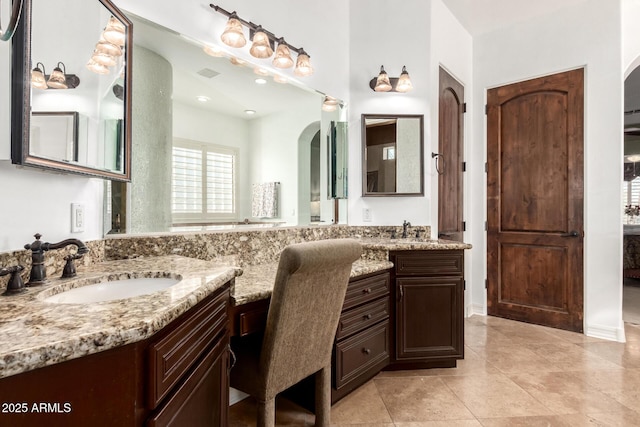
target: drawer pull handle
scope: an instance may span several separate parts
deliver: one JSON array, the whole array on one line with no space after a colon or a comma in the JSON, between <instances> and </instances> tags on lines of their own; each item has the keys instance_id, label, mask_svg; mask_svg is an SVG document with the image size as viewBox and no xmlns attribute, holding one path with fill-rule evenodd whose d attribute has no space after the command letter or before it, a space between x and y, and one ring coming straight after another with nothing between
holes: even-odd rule
<instances>
[{"instance_id":1,"label":"drawer pull handle","mask_svg":"<svg viewBox=\"0 0 640 427\"><path fill-rule=\"evenodd\" d=\"M372 315L371 314L367 314L363 316L364 321L365 320L368 320L372 318Z\"/></svg>"},{"instance_id":2,"label":"drawer pull handle","mask_svg":"<svg viewBox=\"0 0 640 427\"><path fill-rule=\"evenodd\" d=\"M371 288L365 288L364 290L363 288L363 293L366 294L372 293L371 292Z\"/></svg>"},{"instance_id":3,"label":"drawer pull handle","mask_svg":"<svg viewBox=\"0 0 640 427\"><path fill-rule=\"evenodd\" d=\"M371 350L367 348L363 348L362 351L364 354L369 355L371 352Z\"/></svg>"}]
</instances>

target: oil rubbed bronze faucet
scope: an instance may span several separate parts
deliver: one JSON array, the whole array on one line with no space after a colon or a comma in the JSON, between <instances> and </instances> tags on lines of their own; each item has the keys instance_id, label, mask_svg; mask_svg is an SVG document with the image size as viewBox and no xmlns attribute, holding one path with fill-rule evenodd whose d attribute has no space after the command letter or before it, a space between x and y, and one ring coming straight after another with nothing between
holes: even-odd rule
<instances>
[{"instance_id":1,"label":"oil rubbed bronze faucet","mask_svg":"<svg viewBox=\"0 0 640 427\"><path fill-rule=\"evenodd\" d=\"M27 286L37 286L45 283L46 275L46 270L44 264L44 252L53 249L58 249L73 245L77 247L77 254L65 256L66 264L63 270L62 278L71 277L76 276L76 269L73 260L82 258L89 250L83 242L77 239L67 239L57 243L52 244L47 242L40 242L41 234L37 233L33 236L37 239L33 243L24 245L25 249L32 251L32 265Z\"/></svg>"},{"instance_id":2,"label":"oil rubbed bronze faucet","mask_svg":"<svg viewBox=\"0 0 640 427\"><path fill-rule=\"evenodd\" d=\"M405 220L404 219L402 226L403 227L402 238L407 238L407 231L408 227L411 227L411 223Z\"/></svg>"}]
</instances>

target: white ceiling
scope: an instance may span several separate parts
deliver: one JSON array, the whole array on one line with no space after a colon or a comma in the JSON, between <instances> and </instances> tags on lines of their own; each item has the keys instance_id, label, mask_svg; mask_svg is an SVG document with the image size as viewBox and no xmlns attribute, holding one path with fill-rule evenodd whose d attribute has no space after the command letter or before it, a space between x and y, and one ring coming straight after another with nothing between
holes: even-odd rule
<instances>
[{"instance_id":1,"label":"white ceiling","mask_svg":"<svg viewBox=\"0 0 640 427\"><path fill-rule=\"evenodd\" d=\"M474 36L489 32L501 28L508 27L531 18L548 14L560 9L581 3L587 0L443 0L444 4L448 7L466 29Z\"/></svg>"}]
</instances>

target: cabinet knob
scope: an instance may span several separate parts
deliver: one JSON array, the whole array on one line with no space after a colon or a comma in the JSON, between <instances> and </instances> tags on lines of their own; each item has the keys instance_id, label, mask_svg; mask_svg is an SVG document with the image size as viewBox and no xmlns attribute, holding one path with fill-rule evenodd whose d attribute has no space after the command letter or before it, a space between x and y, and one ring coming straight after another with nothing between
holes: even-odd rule
<instances>
[{"instance_id":1,"label":"cabinet knob","mask_svg":"<svg viewBox=\"0 0 640 427\"><path fill-rule=\"evenodd\" d=\"M372 318L372 315L371 314L367 314L363 316L364 320L368 320Z\"/></svg>"},{"instance_id":2,"label":"cabinet knob","mask_svg":"<svg viewBox=\"0 0 640 427\"><path fill-rule=\"evenodd\" d=\"M362 351L364 354L369 355L371 352L371 350L367 348L363 348Z\"/></svg>"},{"instance_id":3,"label":"cabinet knob","mask_svg":"<svg viewBox=\"0 0 640 427\"><path fill-rule=\"evenodd\" d=\"M363 288L363 293L366 294L372 293L371 292L371 288L365 288L364 290Z\"/></svg>"}]
</instances>

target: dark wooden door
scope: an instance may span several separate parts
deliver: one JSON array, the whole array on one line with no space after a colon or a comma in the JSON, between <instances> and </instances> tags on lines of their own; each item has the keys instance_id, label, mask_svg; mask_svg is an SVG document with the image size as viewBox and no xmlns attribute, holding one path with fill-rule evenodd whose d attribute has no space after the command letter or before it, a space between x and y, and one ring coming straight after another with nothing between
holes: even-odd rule
<instances>
[{"instance_id":1,"label":"dark wooden door","mask_svg":"<svg viewBox=\"0 0 640 427\"><path fill-rule=\"evenodd\" d=\"M463 217L463 177L464 165L463 160L464 86L440 67L439 78L439 135L438 154L440 154L436 160L438 168L438 237L449 240L462 241L464 228Z\"/></svg>"},{"instance_id":2,"label":"dark wooden door","mask_svg":"<svg viewBox=\"0 0 640 427\"><path fill-rule=\"evenodd\" d=\"M487 209L488 314L564 329L583 332L583 146L584 72L580 69L492 89L487 92L487 162Z\"/></svg>"}]
</instances>

